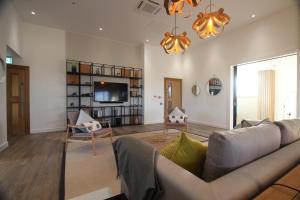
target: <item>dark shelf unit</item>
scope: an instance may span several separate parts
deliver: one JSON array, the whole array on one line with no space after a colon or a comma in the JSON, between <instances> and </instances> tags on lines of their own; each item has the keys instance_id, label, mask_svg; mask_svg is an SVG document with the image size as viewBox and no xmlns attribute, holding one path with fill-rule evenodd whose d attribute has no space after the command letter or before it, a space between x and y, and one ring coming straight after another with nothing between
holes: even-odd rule
<instances>
[{"instance_id":1,"label":"dark shelf unit","mask_svg":"<svg viewBox=\"0 0 300 200\"><path fill-rule=\"evenodd\" d=\"M83 109L89 113L94 118L102 122L106 122L109 121L113 127L119 126L140 125L144 123L144 110L143 101L144 90L143 69L139 68L127 67L103 64L72 60L66 60L66 105L67 113L71 111L76 111ZM129 87L128 102L115 104L107 104L95 102L93 93L94 89L93 83L96 81L108 80L109 78L116 79L122 79L129 83Z\"/></svg>"}]
</instances>

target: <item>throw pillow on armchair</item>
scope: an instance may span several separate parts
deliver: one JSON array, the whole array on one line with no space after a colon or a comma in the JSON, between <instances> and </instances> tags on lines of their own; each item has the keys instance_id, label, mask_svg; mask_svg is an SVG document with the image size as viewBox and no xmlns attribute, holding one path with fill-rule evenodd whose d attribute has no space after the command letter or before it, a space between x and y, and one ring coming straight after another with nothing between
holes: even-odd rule
<instances>
[{"instance_id":1,"label":"throw pillow on armchair","mask_svg":"<svg viewBox=\"0 0 300 200\"><path fill-rule=\"evenodd\" d=\"M174 123L180 124L184 124L185 122L185 118L188 116L182 112L178 107L175 107L172 112L168 115L169 123L173 123L176 124Z\"/></svg>"}]
</instances>

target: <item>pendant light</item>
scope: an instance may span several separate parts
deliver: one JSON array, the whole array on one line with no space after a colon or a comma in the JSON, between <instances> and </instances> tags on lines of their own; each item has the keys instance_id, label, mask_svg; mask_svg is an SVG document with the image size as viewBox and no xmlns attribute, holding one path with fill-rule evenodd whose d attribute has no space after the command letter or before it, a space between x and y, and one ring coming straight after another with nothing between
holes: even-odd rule
<instances>
[{"instance_id":1,"label":"pendant light","mask_svg":"<svg viewBox=\"0 0 300 200\"><path fill-rule=\"evenodd\" d=\"M164 0L164 7L168 15L172 15L176 13L180 14L179 15L183 14L183 10L186 4L188 4L192 7L197 7L201 0Z\"/></svg>"},{"instance_id":2,"label":"pendant light","mask_svg":"<svg viewBox=\"0 0 300 200\"><path fill-rule=\"evenodd\" d=\"M160 44L164 49L167 54L174 53L178 54L180 53L184 53L187 48L191 45L191 41L190 40L187 36L187 34L186 32L182 32L182 33L177 35L177 23L176 18L177 12L175 12L175 26L171 32L167 32L163 35L165 36L163 40L162 40Z\"/></svg>"},{"instance_id":3,"label":"pendant light","mask_svg":"<svg viewBox=\"0 0 300 200\"><path fill-rule=\"evenodd\" d=\"M202 40L211 36L215 36L223 32L224 30L225 25L226 25L230 22L230 18L229 15L225 14L223 8L221 8L217 11L213 12L212 9L213 5L210 0L210 3L206 8L204 13L200 12L197 16L197 18L192 27L197 33ZM207 11L208 9L209 7L209 12Z\"/></svg>"}]
</instances>

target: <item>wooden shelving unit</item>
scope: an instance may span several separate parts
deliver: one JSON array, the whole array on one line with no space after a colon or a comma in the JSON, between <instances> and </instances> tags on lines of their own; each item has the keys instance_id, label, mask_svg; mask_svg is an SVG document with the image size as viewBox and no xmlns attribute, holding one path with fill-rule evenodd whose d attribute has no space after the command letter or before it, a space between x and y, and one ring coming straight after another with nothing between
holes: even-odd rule
<instances>
[{"instance_id":1,"label":"wooden shelving unit","mask_svg":"<svg viewBox=\"0 0 300 200\"><path fill-rule=\"evenodd\" d=\"M80 61L72 60L66 60L66 104L67 112L83 109L90 113L91 116L100 121L109 121L113 126L140 125L144 123L144 117L143 96L144 91L143 69L141 68L126 67L111 65ZM94 81L100 81L103 79L107 80L108 78L117 79L126 79L129 83L129 87L128 102L115 104L110 102L109 104L103 103L95 102L93 93L94 89Z\"/></svg>"}]
</instances>

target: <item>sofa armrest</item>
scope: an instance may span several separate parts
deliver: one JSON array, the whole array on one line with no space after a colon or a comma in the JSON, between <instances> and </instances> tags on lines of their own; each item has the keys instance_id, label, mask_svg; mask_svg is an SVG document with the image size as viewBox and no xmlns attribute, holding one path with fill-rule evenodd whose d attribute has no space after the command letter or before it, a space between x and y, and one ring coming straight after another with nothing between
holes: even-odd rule
<instances>
[{"instance_id":1,"label":"sofa armrest","mask_svg":"<svg viewBox=\"0 0 300 200\"><path fill-rule=\"evenodd\" d=\"M212 200L215 199L211 190L210 185L193 174L174 163L163 156L159 155L157 161L157 173L160 184L164 193L161 200L170 200L168 199L177 200L187 199L192 200L204 200L208 199Z\"/></svg>"}]
</instances>

